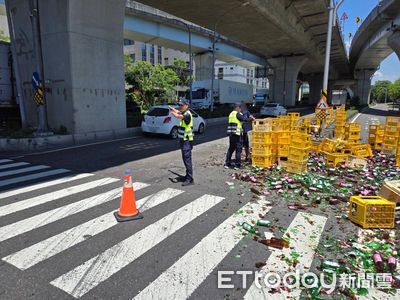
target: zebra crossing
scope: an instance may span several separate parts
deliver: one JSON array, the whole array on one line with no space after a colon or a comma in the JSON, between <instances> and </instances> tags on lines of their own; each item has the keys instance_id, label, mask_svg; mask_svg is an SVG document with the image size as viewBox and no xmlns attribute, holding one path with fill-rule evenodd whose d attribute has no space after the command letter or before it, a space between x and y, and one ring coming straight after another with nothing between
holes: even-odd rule
<instances>
[{"instance_id":1,"label":"zebra crossing","mask_svg":"<svg viewBox=\"0 0 400 300\"><path fill-rule=\"evenodd\" d=\"M12 180L26 184L0 192L0 224L4 224L3 219L33 208L42 207L41 211L21 220L11 221L0 227L0 250L4 242L11 250L0 255L1 261L15 267L20 272L50 267L44 263L48 261L55 263L74 249L83 249L103 234L120 226L112 213L118 208L122 181L115 178L100 178L93 174L73 174L69 170L59 169L53 170L48 166L42 166L32 175L20 170L37 167L27 163L15 162L11 160L0 160L0 170L10 172L4 180ZM117 241L110 246L98 251L83 261L72 261L68 271L59 274L56 268L47 269L49 286L74 298L89 297L95 288L115 279L116 275L129 265L133 264L161 243L170 241L171 237L200 217L209 218L209 212L229 199L212 194L195 195L183 190L171 188L160 188L150 183L134 182L134 188L141 195L137 200L138 209L146 215L147 211L160 211L159 207L176 199L184 199L185 203L172 211L164 213L158 220L138 230L134 230L129 236ZM173 257L166 269L160 270L158 275L143 289L132 295L136 299L188 299L214 271L217 267L234 249L244 237L238 224L245 221L258 219L261 211L265 215L273 208L257 201L251 201L240 208L241 213L235 213L224 220L198 240L187 252L178 257ZM305 270L309 269L313 260L315 250L325 226L327 218L298 212L287 229L291 234L291 244L308 253L299 259ZM45 237L27 243L13 243L19 236L39 232L46 227L48 232ZM82 215L79 224L67 225L61 230L51 230L53 224L59 224L78 213ZM279 265L279 257L289 249L273 251L266 261L267 265ZM260 295L265 292L256 288L253 282L244 299L260 299ZM64 177L53 179L51 175L38 177L44 167L52 171L63 170ZM85 217L90 211L102 206L107 207L95 217ZM18 181L18 178L31 176L32 180L43 179L39 182ZM114 204L112 211L106 204ZM293 297L298 295L288 293L287 297ZM48 204L58 204L46 209ZM32 192L37 196L29 197Z\"/></svg>"}]
</instances>

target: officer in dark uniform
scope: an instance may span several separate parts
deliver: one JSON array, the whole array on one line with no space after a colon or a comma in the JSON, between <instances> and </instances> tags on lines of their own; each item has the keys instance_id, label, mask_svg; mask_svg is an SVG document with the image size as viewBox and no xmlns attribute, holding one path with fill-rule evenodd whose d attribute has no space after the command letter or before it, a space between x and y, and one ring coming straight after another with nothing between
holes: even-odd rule
<instances>
[{"instance_id":1,"label":"officer in dark uniform","mask_svg":"<svg viewBox=\"0 0 400 300\"><path fill-rule=\"evenodd\" d=\"M193 120L191 112L189 110L189 104L187 100L183 99L178 102L179 107L179 111L172 107L170 107L171 113L173 116L180 120L178 131L178 136L180 140L180 146L182 154L182 158L186 169L186 175L182 184L182 186L186 186L193 185L194 183L193 175L192 158L193 141L194 137L193 130Z\"/></svg>"},{"instance_id":2,"label":"officer in dark uniform","mask_svg":"<svg viewBox=\"0 0 400 300\"><path fill-rule=\"evenodd\" d=\"M235 103L235 109L230 113L228 121L228 128L227 132L229 137L229 147L227 153L224 168L233 168L237 169L241 168L242 139L243 137L243 124L246 120L241 111L242 111L241 107L241 103ZM232 165L231 159L234 152L236 157L235 161L235 165Z\"/></svg>"}]
</instances>

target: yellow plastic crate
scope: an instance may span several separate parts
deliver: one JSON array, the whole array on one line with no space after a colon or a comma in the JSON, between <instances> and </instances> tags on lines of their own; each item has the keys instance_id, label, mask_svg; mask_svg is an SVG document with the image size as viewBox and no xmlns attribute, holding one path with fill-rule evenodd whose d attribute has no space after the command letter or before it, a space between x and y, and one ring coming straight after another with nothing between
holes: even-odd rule
<instances>
[{"instance_id":1,"label":"yellow plastic crate","mask_svg":"<svg viewBox=\"0 0 400 300\"><path fill-rule=\"evenodd\" d=\"M320 148L320 151L325 152L333 152L336 146L337 142L333 140L326 138L322 141Z\"/></svg>"},{"instance_id":2,"label":"yellow plastic crate","mask_svg":"<svg viewBox=\"0 0 400 300\"><path fill-rule=\"evenodd\" d=\"M314 141L313 140L310 148L310 152L319 152L320 150L321 142Z\"/></svg>"},{"instance_id":3,"label":"yellow plastic crate","mask_svg":"<svg viewBox=\"0 0 400 300\"><path fill-rule=\"evenodd\" d=\"M351 131L360 131L361 129L361 124L359 123L346 123L346 129L350 130Z\"/></svg>"},{"instance_id":4,"label":"yellow plastic crate","mask_svg":"<svg viewBox=\"0 0 400 300\"><path fill-rule=\"evenodd\" d=\"M252 164L253 166L262 167L269 167L273 165L274 161L274 157L273 155L265 156L252 155Z\"/></svg>"},{"instance_id":5,"label":"yellow plastic crate","mask_svg":"<svg viewBox=\"0 0 400 300\"><path fill-rule=\"evenodd\" d=\"M287 116L290 117L291 121L295 121L299 120L300 116L300 113L292 112L291 113L287 113Z\"/></svg>"},{"instance_id":6,"label":"yellow plastic crate","mask_svg":"<svg viewBox=\"0 0 400 300\"><path fill-rule=\"evenodd\" d=\"M393 155L395 154L397 149L397 145L391 145L385 144L383 143L380 148L382 153L385 154L389 155Z\"/></svg>"},{"instance_id":7,"label":"yellow plastic crate","mask_svg":"<svg viewBox=\"0 0 400 300\"><path fill-rule=\"evenodd\" d=\"M252 154L258 156L265 156L272 155L272 148L273 148L271 144L253 144L252 147Z\"/></svg>"},{"instance_id":8,"label":"yellow plastic crate","mask_svg":"<svg viewBox=\"0 0 400 300\"><path fill-rule=\"evenodd\" d=\"M364 145L360 145L351 147L351 154L355 156L362 157L367 158L365 157L370 157L373 155L371 147L369 144L362 144Z\"/></svg>"},{"instance_id":9,"label":"yellow plastic crate","mask_svg":"<svg viewBox=\"0 0 400 300\"><path fill-rule=\"evenodd\" d=\"M254 131L253 129L252 134L252 144L270 144L274 141L272 139L272 135L270 132L266 132Z\"/></svg>"},{"instance_id":10,"label":"yellow plastic crate","mask_svg":"<svg viewBox=\"0 0 400 300\"><path fill-rule=\"evenodd\" d=\"M396 127L400 125L400 118L398 117L388 116L386 119L386 126L392 126Z\"/></svg>"},{"instance_id":11,"label":"yellow plastic crate","mask_svg":"<svg viewBox=\"0 0 400 300\"><path fill-rule=\"evenodd\" d=\"M277 142L278 144L282 144L286 145L290 144L291 140L291 131L280 131L278 132L277 133Z\"/></svg>"},{"instance_id":12,"label":"yellow plastic crate","mask_svg":"<svg viewBox=\"0 0 400 300\"><path fill-rule=\"evenodd\" d=\"M389 136L384 136L383 140L383 144L388 145L397 145L398 143L398 139L397 137Z\"/></svg>"},{"instance_id":13,"label":"yellow plastic crate","mask_svg":"<svg viewBox=\"0 0 400 300\"><path fill-rule=\"evenodd\" d=\"M278 145L278 157L287 157L289 156L289 152L290 146L289 144L282 144Z\"/></svg>"},{"instance_id":14,"label":"yellow plastic crate","mask_svg":"<svg viewBox=\"0 0 400 300\"><path fill-rule=\"evenodd\" d=\"M349 219L353 222L360 225L364 228L394 228L395 222L395 210L396 204L383 198L379 196L353 196L350 198L349 213Z\"/></svg>"},{"instance_id":15,"label":"yellow plastic crate","mask_svg":"<svg viewBox=\"0 0 400 300\"><path fill-rule=\"evenodd\" d=\"M399 135L400 130L399 130L400 128L399 127L385 126L384 134L385 136L398 137Z\"/></svg>"},{"instance_id":16,"label":"yellow plastic crate","mask_svg":"<svg viewBox=\"0 0 400 300\"><path fill-rule=\"evenodd\" d=\"M400 156L397 156L396 159L396 166L399 167L400 167Z\"/></svg>"},{"instance_id":17,"label":"yellow plastic crate","mask_svg":"<svg viewBox=\"0 0 400 300\"><path fill-rule=\"evenodd\" d=\"M253 131L264 132L268 132L272 130L272 125L270 121L271 120L267 118L265 119L258 119L254 121L253 122Z\"/></svg>"},{"instance_id":18,"label":"yellow plastic crate","mask_svg":"<svg viewBox=\"0 0 400 300\"><path fill-rule=\"evenodd\" d=\"M308 160L298 160L290 159L289 157L287 165L287 171L291 173L302 174L307 172L307 168Z\"/></svg>"},{"instance_id":19,"label":"yellow plastic crate","mask_svg":"<svg viewBox=\"0 0 400 300\"><path fill-rule=\"evenodd\" d=\"M289 151L289 156L288 156L290 160L300 161L304 160L308 160L308 156L309 156L308 152L292 152L292 150Z\"/></svg>"},{"instance_id":20,"label":"yellow plastic crate","mask_svg":"<svg viewBox=\"0 0 400 300\"><path fill-rule=\"evenodd\" d=\"M373 133L376 134L380 133L384 133L384 127L383 125L375 124L374 124L369 126L369 133Z\"/></svg>"},{"instance_id":21,"label":"yellow plastic crate","mask_svg":"<svg viewBox=\"0 0 400 300\"><path fill-rule=\"evenodd\" d=\"M333 153L328 153L324 152L327 158L326 160L326 164L332 166L336 167L339 163L345 163L347 160L348 155L347 154Z\"/></svg>"}]
</instances>

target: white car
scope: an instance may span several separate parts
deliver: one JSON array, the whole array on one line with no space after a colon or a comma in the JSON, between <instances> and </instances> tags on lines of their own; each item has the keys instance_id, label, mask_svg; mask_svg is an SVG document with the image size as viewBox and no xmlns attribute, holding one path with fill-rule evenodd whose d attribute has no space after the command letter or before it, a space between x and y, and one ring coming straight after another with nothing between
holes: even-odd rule
<instances>
[{"instance_id":1,"label":"white car","mask_svg":"<svg viewBox=\"0 0 400 300\"><path fill-rule=\"evenodd\" d=\"M282 115L286 115L287 113L287 109L281 105L277 103L267 103L261 108L260 113L261 116L274 116L276 117Z\"/></svg>"},{"instance_id":2,"label":"white car","mask_svg":"<svg viewBox=\"0 0 400 300\"><path fill-rule=\"evenodd\" d=\"M141 125L142 131L145 134L152 133L169 135L170 137L174 139L178 138L178 128L180 120L179 120L172 115L170 113L169 107L166 105L152 106L145 115ZM194 111L190 109L193 119L193 131L200 134L204 133L206 124L205 120ZM173 107L178 108L177 105Z\"/></svg>"}]
</instances>

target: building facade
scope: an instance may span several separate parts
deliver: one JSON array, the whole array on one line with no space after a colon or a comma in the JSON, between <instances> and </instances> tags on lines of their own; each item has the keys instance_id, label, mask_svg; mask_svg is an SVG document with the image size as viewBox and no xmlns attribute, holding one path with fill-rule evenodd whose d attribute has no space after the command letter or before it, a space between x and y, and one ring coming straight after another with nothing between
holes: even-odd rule
<instances>
[{"instance_id":1,"label":"building facade","mask_svg":"<svg viewBox=\"0 0 400 300\"><path fill-rule=\"evenodd\" d=\"M267 78L256 78L255 68L247 68L240 66L227 63L220 61L216 61L215 68L215 75L217 79L221 79L243 83L248 84L253 86L254 92L258 89L267 89L269 87Z\"/></svg>"},{"instance_id":2,"label":"building facade","mask_svg":"<svg viewBox=\"0 0 400 300\"><path fill-rule=\"evenodd\" d=\"M153 64L160 64L164 66L168 66L173 65L174 61L178 59L185 61L189 66L189 57L188 53L181 51L142 42L135 41L128 39L124 39L124 54L130 56L132 62L143 61L147 61Z\"/></svg>"}]
</instances>

